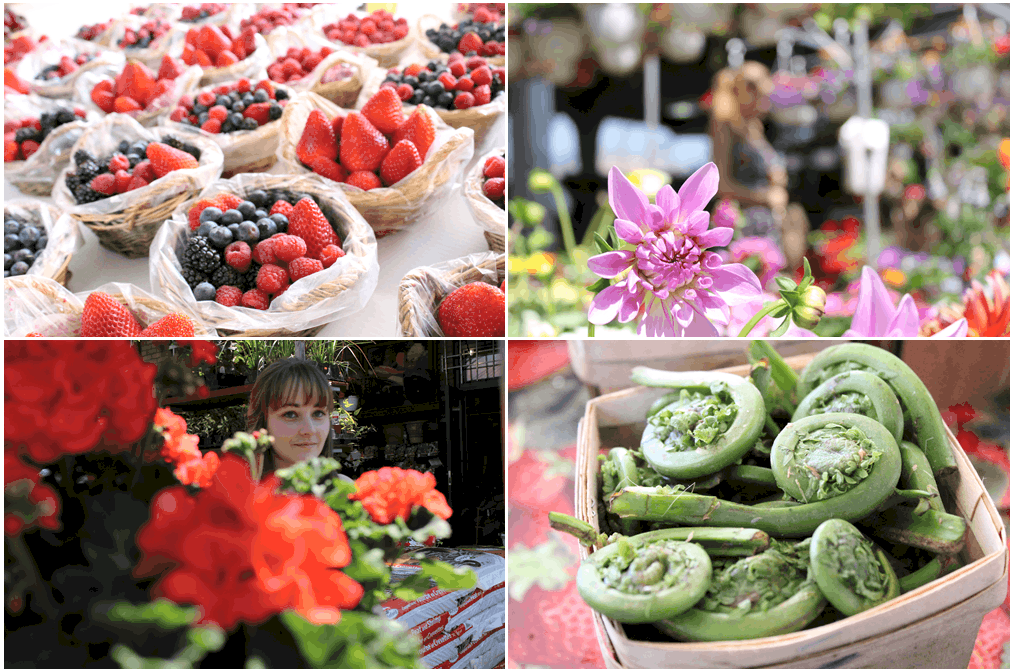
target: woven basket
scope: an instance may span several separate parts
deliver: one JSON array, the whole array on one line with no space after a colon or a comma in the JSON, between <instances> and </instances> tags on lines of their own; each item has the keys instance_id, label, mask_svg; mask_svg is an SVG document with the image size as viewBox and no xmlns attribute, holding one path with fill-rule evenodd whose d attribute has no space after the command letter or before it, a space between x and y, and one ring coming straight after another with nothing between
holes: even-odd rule
<instances>
[{"instance_id":1,"label":"woven basket","mask_svg":"<svg viewBox=\"0 0 1013 671\"><path fill-rule=\"evenodd\" d=\"M454 260L432 267L422 267L411 270L401 280L398 290L398 336L403 337L445 337L436 319L436 312L441 301L455 289L470 283L480 281L499 287L505 279L506 255L487 252Z\"/></svg>"},{"instance_id":2,"label":"woven basket","mask_svg":"<svg viewBox=\"0 0 1013 671\"><path fill-rule=\"evenodd\" d=\"M79 121L64 124L51 131L35 153L27 160L4 163L4 172L7 180L25 194L42 197L49 197L59 174L66 166L72 154L70 150L87 129L87 123Z\"/></svg>"},{"instance_id":3,"label":"woven basket","mask_svg":"<svg viewBox=\"0 0 1013 671\"><path fill-rule=\"evenodd\" d=\"M57 46L42 52L32 52L19 62L16 72L20 77L29 82L32 93L49 98L63 98L68 99L73 96L75 83L79 77L88 72L99 71L112 73L122 70L125 59L121 52L103 48L95 43L74 39L67 39ZM84 52L96 54L93 59L79 66L77 70L55 81L42 81L33 79L44 67L57 64L60 56Z\"/></svg>"},{"instance_id":4,"label":"woven basket","mask_svg":"<svg viewBox=\"0 0 1013 671\"><path fill-rule=\"evenodd\" d=\"M176 78L173 90L149 102L147 109L127 114L144 127L157 126L161 119L168 117L180 97L195 92L202 75L201 67L191 66ZM86 73L75 81L73 99L75 104L99 116L105 116L109 114L97 106L91 98L91 91L102 80L113 80L123 70L122 66L118 71L97 70Z\"/></svg>"},{"instance_id":5,"label":"woven basket","mask_svg":"<svg viewBox=\"0 0 1013 671\"><path fill-rule=\"evenodd\" d=\"M436 210L444 197L448 196L458 177L459 171L473 155L473 133L468 129L455 130L435 119L437 135L421 167L393 186L366 191L343 184L338 185L350 201L372 227L377 237L402 230L416 220ZM286 171L293 174L311 174L310 170L301 165L296 155L296 148L310 112L318 108L330 119L340 113L348 113L313 93L302 93L287 105L282 118L282 137L279 149L279 157Z\"/></svg>"},{"instance_id":6,"label":"woven basket","mask_svg":"<svg viewBox=\"0 0 1013 671\"><path fill-rule=\"evenodd\" d=\"M335 50L335 44L321 35L308 30L291 27L283 27L272 31L267 40L274 59L280 58L292 47L301 48L308 47L316 52L325 47L332 49L332 53L323 59L314 70L301 79L286 82L287 86L299 92L312 91L343 108L352 108L368 77L378 66L377 61L363 54L353 53L342 48ZM330 68L340 63L348 63L354 71L353 76L344 80L325 83L320 82Z\"/></svg>"},{"instance_id":7,"label":"woven basket","mask_svg":"<svg viewBox=\"0 0 1013 671\"><path fill-rule=\"evenodd\" d=\"M173 48L177 42L181 42L185 34L185 30L180 30L168 19L162 19L171 25L169 30L147 47L122 49L117 46L128 28L137 29L146 19L139 17L129 17L114 24L108 45L113 48L121 50L127 59L140 61L157 72L163 56Z\"/></svg>"},{"instance_id":8,"label":"woven basket","mask_svg":"<svg viewBox=\"0 0 1013 671\"><path fill-rule=\"evenodd\" d=\"M449 54L444 52L427 38L426 31L430 28L438 29L441 24L446 23L456 23L452 21L448 22L432 14L428 14L421 17L417 23L417 30L419 38L420 49L425 57L430 60L439 59L445 61L449 58ZM491 66L501 66L505 64L506 60L505 56L487 56L486 59Z\"/></svg>"},{"instance_id":9,"label":"woven basket","mask_svg":"<svg viewBox=\"0 0 1013 671\"><path fill-rule=\"evenodd\" d=\"M158 228L181 203L197 195L207 183L218 178L222 171L223 155L217 144L196 135L187 136L187 141L198 147L202 153L198 168L172 172L144 187L92 203L79 205L66 185L65 176L74 166L68 165L60 175L53 191L55 204L94 232L103 246L129 258L139 258L147 255L149 246ZM163 135L155 130L144 128L130 117L119 114L112 114L88 128L72 149L71 155L79 149L87 149L97 156L111 154L122 139L160 141Z\"/></svg>"},{"instance_id":10,"label":"woven basket","mask_svg":"<svg viewBox=\"0 0 1013 671\"><path fill-rule=\"evenodd\" d=\"M504 157L506 152L502 149L497 149L479 158L475 165L466 177L464 185L464 193L466 201L476 221L483 230L491 251L501 253L505 252L506 224L506 212L498 206L485 195L482 188L485 180L483 173L484 165L487 159L496 156Z\"/></svg>"},{"instance_id":11,"label":"woven basket","mask_svg":"<svg viewBox=\"0 0 1013 671\"><path fill-rule=\"evenodd\" d=\"M315 175L308 176L246 174L212 183L199 195L203 199L221 192L244 194L256 189L281 189L315 196L329 220L338 223L336 231L341 239L346 255L340 258L328 269L293 283L285 293L274 299L268 311L239 307L227 307L212 301L196 301L181 273L179 260L188 231L187 214L193 201L181 204L153 241L149 270L152 289L173 302L184 304L224 336L249 337L285 336L313 336L330 322L346 317L363 308L375 289L379 270L375 237L366 222L338 190L333 189L329 181Z\"/></svg>"},{"instance_id":12,"label":"woven basket","mask_svg":"<svg viewBox=\"0 0 1013 671\"><path fill-rule=\"evenodd\" d=\"M248 12L248 6L244 3L229 3L223 11L200 20L193 22L185 22L181 20L182 9L183 5L174 3L164 5L171 12L170 16L177 26L185 30L192 28L199 28L205 25L214 25L218 26L229 25L238 25L240 21Z\"/></svg>"},{"instance_id":13,"label":"woven basket","mask_svg":"<svg viewBox=\"0 0 1013 671\"><path fill-rule=\"evenodd\" d=\"M62 285L66 285L69 265L74 252L82 242L82 237L76 221L52 205L33 199L13 199L4 202L5 221L8 215L16 215L22 219L28 219L37 225L41 225L45 231L49 241L44 249L37 257L28 272L28 276L39 276L49 278Z\"/></svg>"},{"instance_id":14,"label":"woven basket","mask_svg":"<svg viewBox=\"0 0 1013 671\"><path fill-rule=\"evenodd\" d=\"M377 61L379 67L388 68L396 66L400 61L402 57L415 43L415 32L414 28L409 28L408 34L400 40L385 44L376 44L365 47L361 47L345 44L339 41L330 43L336 48L345 51L364 55ZM341 15L336 12L341 10L338 5L321 3L313 12L310 24L315 32L326 37L323 33L323 27L340 19Z\"/></svg>"},{"instance_id":15,"label":"woven basket","mask_svg":"<svg viewBox=\"0 0 1013 671\"><path fill-rule=\"evenodd\" d=\"M858 615L802 631L758 639L712 643L667 641L659 634L657 640L642 640L624 625L592 611L596 634L608 668L735 668L760 667L835 668L846 667L887 668L961 668L966 667L982 617L1001 603L1008 587L1008 544L1004 525L977 473L952 434L948 432L951 448L958 464L959 479L938 484L948 507L967 521L968 537L962 558L966 565L952 573ZM628 427L632 431L642 430L646 409L666 392L660 388L636 387L592 398L578 427L577 450L576 517L598 529L598 454L609 445L602 430L614 431L616 427ZM794 370L801 370L815 355L809 354L785 359ZM748 364L721 370L727 373L749 376ZM588 558L589 549L580 547L581 560Z\"/></svg>"},{"instance_id":16,"label":"woven basket","mask_svg":"<svg viewBox=\"0 0 1013 671\"><path fill-rule=\"evenodd\" d=\"M88 292L74 295L49 278L31 275L4 278L5 324L5 336L23 337L28 333L36 332L46 337L80 337L81 317ZM195 337L216 337L217 333L202 322L193 313L167 301L155 297L132 285L116 283L109 283L94 290L108 293L131 311L144 328L171 313L183 313L193 321Z\"/></svg>"},{"instance_id":17,"label":"woven basket","mask_svg":"<svg viewBox=\"0 0 1013 671\"><path fill-rule=\"evenodd\" d=\"M205 86L232 81L244 77L252 79L259 78L271 61L271 52L263 35L257 34L255 38L256 48L246 58L231 65L223 67L209 67L203 68L203 75L200 81L200 86ZM182 52L182 41L180 47L180 56Z\"/></svg>"}]
</instances>

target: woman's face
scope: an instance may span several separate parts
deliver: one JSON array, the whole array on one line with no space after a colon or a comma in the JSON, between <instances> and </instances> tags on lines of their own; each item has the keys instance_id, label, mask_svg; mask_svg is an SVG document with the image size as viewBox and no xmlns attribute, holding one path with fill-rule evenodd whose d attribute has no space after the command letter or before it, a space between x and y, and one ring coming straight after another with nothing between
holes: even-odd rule
<instances>
[{"instance_id":1,"label":"woman's face","mask_svg":"<svg viewBox=\"0 0 1013 671\"><path fill-rule=\"evenodd\" d=\"M267 421L267 430L274 439L274 448L277 468L284 468L320 455L331 428L329 416L325 408L313 404L314 399L306 399L304 394L298 393L292 395L296 400L276 408L268 408Z\"/></svg>"}]
</instances>

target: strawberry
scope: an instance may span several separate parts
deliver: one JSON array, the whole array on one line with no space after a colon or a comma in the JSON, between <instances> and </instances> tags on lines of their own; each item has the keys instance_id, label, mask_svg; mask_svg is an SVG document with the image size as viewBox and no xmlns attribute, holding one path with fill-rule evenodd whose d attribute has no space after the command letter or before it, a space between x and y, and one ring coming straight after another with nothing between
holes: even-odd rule
<instances>
[{"instance_id":1,"label":"strawberry","mask_svg":"<svg viewBox=\"0 0 1013 671\"><path fill-rule=\"evenodd\" d=\"M160 337L169 338L193 338L195 334L193 322L186 315L179 313L171 313L153 323L140 332L140 336L152 338Z\"/></svg>"},{"instance_id":2,"label":"strawberry","mask_svg":"<svg viewBox=\"0 0 1013 671\"><path fill-rule=\"evenodd\" d=\"M157 177L160 178L173 171L184 169L193 169L198 167L198 161L188 153L159 142L153 142L148 145L146 154Z\"/></svg>"},{"instance_id":3,"label":"strawberry","mask_svg":"<svg viewBox=\"0 0 1013 671\"><path fill-rule=\"evenodd\" d=\"M33 140L26 140L21 143L21 152L23 156L26 160L32 156L39 148L40 144Z\"/></svg>"},{"instance_id":4,"label":"strawberry","mask_svg":"<svg viewBox=\"0 0 1013 671\"><path fill-rule=\"evenodd\" d=\"M74 72L78 69L78 65L71 59L65 55L59 59L59 71L62 77Z\"/></svg>"},{"instance_id":5,"label":"strawberry","mask_svg":"<svg viewBox=\"0 0 1013 671\"><path fill-rule=\"evenodd\" d=\"M165 79L174 80L186 70L185 65L180 61L174 59L165 53L161 62L159 70L157 74L157 79L161 80Z\"/></svg>"},{"instance_id":6,"label":"strawberry","mask_svg":"<svg viewBox=\"0 0 1013 671\"><path fill-rule=\"evenodd\" d=\"M350 186L354 186L366 191L376 188L382 187L382 183L379 177L373 171L354 171L349 174L345 182Z\"/></svg>"},{"instance_id":7,"label":"strawberry","mask_svg":"<svg viewBox=\"0 0 1013 671\"><path fill-rule=\"evenodd\" d=\"M218 55L215 64L218 68L227 67L238 62L239 62L239 57L230 50L225 50Z\"/></svg>"},{"instance_id":8,"label":"strawberry","mask_svg":"<svg viewBox=\"0 0 1013 671\"><path fill-rule=\"evenodd\" d=\"M478 85L490 84L492 80L492 72L488 65L484 65L471 71L470 76L474 83Z\"/></svg>"},{"instance_id":9,"label":"strawberry","mask_svg":"<svg viewBox=\"0 0 1013 671\"><path fill-rule=\"evenodd\" d=\"M472 92L474 96L476 105L483 105L488 104L491 100L491 88L488 84L476 86Z\"/></svg>"},{"instance_id":10,"label":"strawberry","mask_svg":"<svg viewBox=\"0 0 1013 671\"><path fill-rule=\"evenodd\" d=\"M458 50L463 54L467 54L470 52L477 52L482 47L483 42L480 36L476 33L472 32L467 32L461 39L458 44Z\"/></svg>"},{"instance_id":11,"label":"strawberry","mask_svg":"<svg viewBox=\"0 0 1013 671\"><path fill-rule=\"evenodd\" d=\"M501 177L505 177L505 162L503 156L490 156L485 162L483 166L483 176L488 178Z\"/></svg>"},{"instance_id":12,"label":"strawberry","mask_svg":"<svg viewBox=\"0 0 1013 671\"><path fill-rule=\"evenodd\" d=\"M343 182L347 179L348 173L342 166L335 161L322 156L311 156L307 164L315 173L337 182Z\"/></svg>"},{"instance_id":13,"label":"strawberry","mask_svg":"<svg viewBox=\"0 0 1013 671\"><path fill-rule=\"evenodd\" d=\"M231 42L222 32L218 26L207 24L200 28L194 42L195 47L209 55L217 55L231 47Z\"/></svg>"},{"instance_id":14,"label":"strawberry","mask_svg":"<svg viewBox=\"0 0 1013 671\"><path fill-rule=\"evenodd\" d=\"M152 98L156 80L156 78L149 68L142 63L130 60L124 67L120 74L116 77L115 86L115 92L117 96L127 96L134 99L143 109Z\"/></svg>"},{"instance_id":15,"label":"strawberry","mask_svg":"<svg viewBox=\"0 0 1013 671\"><path fill-rule=\"evenodd\" d=\"M307 244L307 256L316 258L321 250L329 244L341 245L340 239L325 216L314 201L310 198L303 198L295 206L289 218L288 234L301 237Z\"/></svg>"},{"instance_id":16,"label":"strawberry","mask_svg":"<svg viewBox=\"0 0 1013 671\"><path fill-rule=\"evenodd\" d=\"M141 106L134 98L127 96L120 96L114 99L114 112L119 113L128 113L142 110Z\"/></svg>"},{"instance_id":17,"label":"strawberry","mask_svg":"<svg viewBox=\"0 0 1013 671\"><path fill-rule=\"evenodd\" d=\"M400 140L385 158L380 169L380 176L384 184L390 186L398 182L417 169L423 163L415 146L410 140Z\"/></svg>"},{"instance_id":18,"label":"strawberry","mask_svg":"<svg viewBox=\"0 0 1013 671\"><path fill-rule=\"evenodd\" d=\"M247 118L251 118L257 121L258 125L263 126L271 121L269 114L270 103L266 102L262 103L253 103L246 107L242 115Z\"/></svg>"},{"instance_id":19,"label":"strawberry","mask_svg":"<svg viewBox=\"0 0 1013 671\"><path fill-rule=\"evenodd\" d=\"M296 151L299 160L308 165L312 156L322 156L333 161L338 156L338 144L333 132L331 124L325 114L319 110L314 109L310 113L297 146Z\"/></svg>"},{"instance_id":20,"label":"strawberry","mask_svg":"<svg viewBox=\"0 0 1013 671\"><path fill-rule=\"evenodd\" d=\"M235 209L242 203L244 199L232 193L222 192L212 198L214 205L220 208L223 212L230 209Z\"/></svg>"},{"instance_id":21,"label":"strawberry","mask_svg":"<svg viewBox=\"0 0 1013 671\"><path fill-rule=\"evenodd\" d=\"M19 149L18 142L11 140L13 141L5 141L4 146L4 161L9 162L17 160Z\"/></svg>"},{"instance_id":22,"label":"strawberry","mask_svg":"<svg viewBox=\"0 0 1013 671\"><path fill-rule=\"evenodd\" d=\"M341 132L345 118L343 114L340 113L331 120L332 129L336 138L341 138Z\"/></svg>"},{"instance_id":23,"label":"strawberry","mask_svg":"<svg viewBox=\"0 0 1013 671\"><path fill-rule=\"evenodd\" d=\"M424 161L430 147L434 141L436 133L431 111L425 105L419 105L412 113L401 127L399 127L392 140L396 144L403 140L410 140L416 147L420 157Z\"/></svg>"},{"instance_id":24,"label":"strawberry","mask_svg":"<svg viewBox=\"0 0 1013 671\"><path fill-rule=\"evenodd\" d=\"M101 109L105 112L110 113L114 112L115 100L116 97L113 91L114 84L112 80L106 79L101 81L93 87L90 95L93 102Z\"/></svg>"},{"instance_id":25,"label":"strawberry","mask_svg":"<svg viewBox=\"0 0 1013 671\"><path fill-rule=\"evenodd\" d=\"M293 282L321 271L324 269L323 263L318 259L303 257L299 257L290 262L288 268L289 274Z\"/></svg>"},{"instance_id":26,"label":"strawberry","mask_svg":"<svg viewBox=\"0 0 1013 671\"><path fill-rule=\"evenodd\" d=\"M505 335L505 295L498 287L481 282L472 282L454 290L440 303L437 314L439 325L447 337L501 337Z\"/></svg>"},{"instance_id":27,"label":"strawberry","mask_svg":"<svg viewBox=\"0 0 1013 671\"><path fill-rule=\"evenodd\" d=\"M402 109L402 100L395 89L383 88L378 91L364 104L360 111L363 116L370 121L377 130L386 135L392 135L404 121L404 115Z\"/></svg>"},{"instance_id":28,"label":"strawberry","mask_svg":"<svg viewBox=\"0 0 1013 671\"><path fill-rule=\"evenodd\" d=\"M389 151L389 145L387 140L379 130L364 116L358 112L350 112L343 123L340 147L340 161L343 167L350 171L374 171L379 167Z\"/></svg>"},{"instance_id":29,"label":"strawberry","mask_svg":"<svg viewBox=\"0 0 1013 671\"><path fill-rule=\"evenodd\" d=\"M95 291L89 294L85 302L81 319L81 325L80 336L85 337L137 337L141 334L142 328L134 316L119 302L108 293Z\"/></svg>"},{"instance_id":30,"label":"strawberry","mask_svg":"<svg viewBox=\"0 0 1013 671\"><path fill-rule=\"evenodd\" d=\"M93 178L89 184L90 188L100 193L107 195L112 195L116 193L116 177L110 173L104 173Z\"/></svg>"},{"instance_id":31,"label":"strawberry","mask_svg":"<svg viewBox=\"0 0 1013 671\"><path fill-rule=\"evenodd\" d=\"M265 79L258 82L255 89L263 89L267 92L270 99L275 99L275 91L273 85L269 79Z\"/></svg>"},{"instance_id":32,"label":"strawberry","mask_svg":"<svg viewBox=\"0 0 1013 671\"><path fill-rule=\"evenodd\" d=\"M199 218L204 209L208 207L217 206L214 200L205 198L203 198L196 201L191 207L188 212L188 222L190 231L195 231L200 225ZM135 167L135 173L138 171Z\"/></svg>"}]
</instances>

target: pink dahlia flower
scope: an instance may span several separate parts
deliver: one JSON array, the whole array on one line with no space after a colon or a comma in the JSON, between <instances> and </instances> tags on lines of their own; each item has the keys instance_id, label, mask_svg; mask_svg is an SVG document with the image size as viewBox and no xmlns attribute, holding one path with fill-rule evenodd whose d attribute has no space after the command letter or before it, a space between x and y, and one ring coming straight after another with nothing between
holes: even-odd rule
<instances>
[{"instance_id":1,"label":"pink dahlia flower","mask_svg":"<svg viewBox=\"0 0 1013 671\"><path fill-rule=\"evenodd\" d=\"M905 294L896 306L881 278L872 268L865 266L862 270L858 298L850 328L844 333L844 337L918 337L920 322L917 306L910 294ZM966 337L968 328L967 320L962 318L931 337Z\"/></svg>"},{"instance_id":2,"label":"pink dahlia flower","mask_svg":"<svg viewBox=\"0 0 1013 671\"><path fill-rule=\"evenodd\" d=\"M730 227L709 229L710 215L704 208L718 191L718 169L710 162L690 176L677 193L667 185L658 192L655 205L615 167L610 170L608 181L609 201L616 218L614 226L619 239L633 246L633 250L610 251L590 258L588 264L593 273L605 278L620 277L619 281L597 294L590 305L588 319L592 324L604 325L617 318L623 324L638 318L638 335L712 337L720 335L714 324L728 324L730 308L752 300L760 295L761 287L757 276L743 264L724 264L722 258L707 248L726 246L735 232Z\"/></svg>"}]
</instances>

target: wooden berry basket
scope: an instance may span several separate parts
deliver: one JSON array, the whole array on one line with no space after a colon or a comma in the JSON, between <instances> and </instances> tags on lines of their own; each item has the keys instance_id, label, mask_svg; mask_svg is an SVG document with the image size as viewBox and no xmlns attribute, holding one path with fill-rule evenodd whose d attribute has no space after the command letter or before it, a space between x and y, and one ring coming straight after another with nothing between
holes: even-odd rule
<instances>
[{"instance_id":1,"label":"wooden berry basket","mask_svg":"<svg viewBox=\"0 0 1013 671\"><path fill-rule=\"evenodd\" d=\"M444 337L435 316L438 305L452 290L470 283L480 281L499 286L504 282L506 257L503 253L487 252L453 260L433 267L422 267L413 269L402 278L398 290L398 335L402 337Z\"/></svg>"},{"instance_id":2,"label":"wooden berry basket","mask_svg":"<svg viewBox=\"0 0 1013 671\"><path fill-rule=\"evenodd\" d=\"M430 28L438 29L442 23L458 23L461 21L445 21L434 15L429 14L421 17L417 23L417 31L421 50L427 59L431 60L439 58L446 61L449 56L427 38L426 34L426 30ZM497 67L506 64L506 56L485 56L490 65Z\"/></svg>"},{"instance_id":3,"label":"wooden berry basket","mask_svg":"<svg viewBox=\"0 0 1013 671\"><path fill-rule=\"evenodd\" d=\"M1009 585L1007 537L1003 522L974 468L951 432L947 431L958 466L958 477L939 485L947 507L967 521L968 533L962 568L868 611L833 623L793 633L759 639L711 643L667 641L661 633L656 640L630 639L624 625L594 612L593 619L600 647L608 668L698 668L795 667L799 668L838 667L898 668L903 667L966 668L983 616L1003 602ZM643 428L646 409L667 390L640 386L600 396L589 401L578 429L577 447L576 516L598 529L598 455L603 447L601 429L619 427ZM816 355L808 354L786 359L793 369L800 370ZM720 370L747 377L748 364ZM591 553L583 545L580 550L582 561Z\"/></svg>"},{"instance_id":4,"label":"wooden berry basket","mask_svg":"<svg viewBox=\"0 0 1013 671\"><path fill-rule=\"evenodd\" d=\"M485 179L483 174L485 161L494 156L505 157L505 150L497 149L479 158L472 170L467 175L464 186L464 193L466 201L476 221L483 230L490 250L502 254L505 250L506 226L506 211L502 209L486 196L483 191L483 184Z\"/></svg>"}]
</instances>

